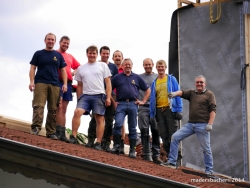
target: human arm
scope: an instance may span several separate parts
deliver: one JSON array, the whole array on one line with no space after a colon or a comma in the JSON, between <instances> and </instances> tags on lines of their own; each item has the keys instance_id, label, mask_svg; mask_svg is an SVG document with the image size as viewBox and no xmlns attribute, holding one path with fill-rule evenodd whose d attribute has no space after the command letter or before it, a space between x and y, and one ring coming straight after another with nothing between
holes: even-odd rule
<instances>
[{"instance_id":1,"label":"human arm","mask_svg":"<svg viewBox=\"0 0 250 188\"><path fill-rule=\"evenodd\" d=\"M183 92L180 90L178 91L169 93L168 96L170 99L175 97L178 96L182 96Z\"/></svg>"},{"instance_id":2,"label":"human arm","mask_svg":"<svg viewBox=\"0 0 250 188\"><path fill-rule=\"evenodd\" d=\"M212 126L216 115L217 114L213 111L210 112L210 117L208 123L206 127L206 129L208 132L212 131Z\"/></svg>"},{"instance_id":3,"label":"human arm","mask_svg":"<svg viewBox=\"0 0 250 188\"><path fill-rule=\"evenodd\" d=\"M103 80L105 80L106 88L106 100L105 104L106 106L110 106L111 104L111 92L112 90L110 77L108 77Z\"/></svg>"},{"instance_id":4,"label":"human arm","mask_svg":"<svg viewBox=\"0 0 250 188\"><path fill-rule=\"evenodd\" d=\"M78 100L81 95L82 95L83 91L83 83L81 81L77 81L77 87L76 92L77 98Z\"/></svg>"},{"instance_id":5,"label":"human arm","mask_svg":"<svg viewBox=\"0 0 250 188\"><path fill-rule=\"evenodd\" d=\"M150 96L151 90L149 87L145 92L144 96L141 102L139 99L136 99L136 100L135 104L142 105L144 105L146 103Z\"/></svg>"},{"instance_id":6,"label":"human arm","mask_svg":"<svg viewBox=\"0 0 250 188\"><path fill-rule=\"evenodd\" d=\"M67 90L67 77L66 68L64 67L65 68L61 68L61 73L63 82L62 91L64 94Z\"/></svg>"},{"instance_id":7,"label":"human arm","mask_svg":"<svg viewBox=\"0 0 250 188\"><path fill-rule=\"evenodd\" d=\"M35 75L36 67L35 65L31 65L30 68L29 75L30 79L29 90L32 92L35 88L34 79Z\"/></svg>"}]
</instances>

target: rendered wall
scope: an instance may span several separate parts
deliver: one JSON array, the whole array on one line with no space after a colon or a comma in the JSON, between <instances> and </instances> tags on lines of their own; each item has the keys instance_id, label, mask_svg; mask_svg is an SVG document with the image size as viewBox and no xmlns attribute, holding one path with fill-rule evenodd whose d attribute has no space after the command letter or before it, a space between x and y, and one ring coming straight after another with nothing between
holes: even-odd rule
<instances>
[{"instance_id":1,"label":"rendered wall","mask_svg":"<svg viewBox=\"0 0 250 188\"><path fill-rule=\"evenodd\" d=\"M209 19L209 5L179 9L179 54L180 68L179 72L181 89L186 89L195 88L194 80L196 76L203 74L207 79L207 88L215 93L217 104L217 113L211 134L211 144L214 160L214 171L220 173L235 177L244 178L248 180L249 174L248 169L247 130L246 95L245 90L241 90L240 85L241 70L244 65L245 60L244 17L242 13L242 4L231 2L224 2L222 5L222 15L219 21L215 24L210 24ZM183 165L199 169L204 168L203 153L198 140L195 135L185 139L182 143L183 161ZM183 99L184 105L184 116L182 122L183 126L188 120L189 108L189 102ZM216 6L213 11L216 12Z\"/></svg>"}]
</instances>

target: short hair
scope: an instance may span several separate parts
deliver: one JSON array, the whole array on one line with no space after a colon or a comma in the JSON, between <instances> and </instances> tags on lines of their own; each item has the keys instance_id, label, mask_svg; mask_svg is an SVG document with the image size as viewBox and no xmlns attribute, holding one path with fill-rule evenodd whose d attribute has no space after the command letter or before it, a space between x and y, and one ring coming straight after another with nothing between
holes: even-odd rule
<instances>
[{"instance_id":1,"label":"short hair","mask_svg":"<svg viewBox=\"0 0 250 188\"><path fill-rule=\"evenodd\" d=\"M113 56L114 58L114 53L116 52L120 52L123 58L123 53L121 51L117 50L115 52L114 50Z\"/></svg>"},{"instance_id":2,"label":"short hair","mask_svg":"<svg viewBox=\"0 0 250 188\"><path fill-rule=\"evenodd\" d=\"M198 78L203 78L206 83L206 78L202 75L200 75L196 77L195 80Z\"/></svg>"},{"instance_id":3,"label":"short hair","mask_svg":"<svg viewBox=\"0 0 250 188\"><path fill-rule=\"evenodd\" d=\"M153 60L150 58L145 58L143 61L143 65L144 63L144 61L148 59L152 62L153 65Z\"/></svg>"},{"instance_id":4,"label":"short hair","mask_svg":"<svg viewBox=\"0 0 250 188\"><path fill-rule=\"evenodd\" d=\"M166 69L167 67L167 65L165 61L163 60L158 60L156 63L156 67L159 65L165 65Z\"/></svg>"},{"instance_id":5,"label":"short hair","mask_svg":"<svg viewBox=\"0 0 250 188\"><path fill-rule=\"evenodd\" d=\"M90 46L86 49L86 53L88 53L90 51L96 51L97 55L98 53L98 48L96 46L92 45Z\"/></svg>"},{"instance_id":6,"label":"short hair","mask_svg":"<svg viewBox=\"0 0 250 188\"><path fill-rule=\"evenodd\" d=\"M110 53L110 48L107 46L103 46L101 47L99 52L101 53L103 49L104 50L108 50Z\"/></svg>"},{"instance_id":7,"label":"short hair","mask_svg":"<svg viewBox=\"0 0 250 188\"><path fill-rule=\"evenodd\" d=\"M56 41L56 37L55 34L54 34L50 32L51 33L46 34L44 41L45 39L46 41L46 37L49 35L54 35Z\"/></svg>"},{"instance_id":8,"label":"short hair","mask_svg":"<svg viewBox=\"0 0 250 188\"><path fill-rule=\"evenodd\" d=\"M65 40L69 40L71 39L67 36L62 36L60 40L61 43L65 38Z\"/></svg>"},{"instance_id":9,"label":"short hair","mask_svg":"<svg viewBox=\"0 0 250 188\"><path fill-rule=\"evenodd\" d=\"M122 63L122 64L126 61L131 61L132 65L133 64L132 60L129 58L125 58Z\"/></svg>"}]
</instances>

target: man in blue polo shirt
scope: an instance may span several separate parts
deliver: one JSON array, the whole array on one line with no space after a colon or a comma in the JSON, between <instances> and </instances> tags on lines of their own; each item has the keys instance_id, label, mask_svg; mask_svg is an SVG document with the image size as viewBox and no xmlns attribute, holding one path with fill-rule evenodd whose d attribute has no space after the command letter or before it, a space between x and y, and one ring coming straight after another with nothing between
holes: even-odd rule
<instances>
[{"instance_id":1,"label":"man in blue polo shirt","mask_svg":"<svg viewBox=\"0 0 250 188\"><path fill-rule=\"evenodd\" d=\"M29 88L31 92L35 91L34 92L32 104L33 110L33 117L31 127L31 134L38 135L42 127L44 112L44 107L47 100L47 106L48 112L45 126L46 130L46 137L53 139L57 139L55 134L56 120L56 111L59 103L60 95L60 83L59 79L58 70L59 68L61 70L63 83L62 88L62 92L67 92L67 78L66 71L65 67L67 66L62 55L58 52L53 49L54 45L56 41L56 36L52 33L48 33L45 37L44 41L46 45L46 48L35 52L30 63L31 64L29 73L30 81Z\"/></svg>"},{"instance_id":2,"label":"man in blue polo shirt","mask_svg":"<svg viewBox=\"0 0 250 188\"><path fill-rule=\"evenodd\" d=\"M116 98L117 104L116 111L114 128L113 133L114 146L111 150L111 154L112 153L120 154L121 134L121 128L123 125L124 119L126 115L128 116L129 136L128 134L130 145L129 157L134 158L136 157L135 152L137 133L136 134L137 119L138 105L143 105L148 99L150 95L150 88L140 76L132 72L132 68L133 64L131 59L124 59L122 64L124 72L116 75L112 79L112 89L116 88L117 96L117 100ZM141 101L139 99L139 89L145 91L145 95Z\"/></svg>"}]
</instances>

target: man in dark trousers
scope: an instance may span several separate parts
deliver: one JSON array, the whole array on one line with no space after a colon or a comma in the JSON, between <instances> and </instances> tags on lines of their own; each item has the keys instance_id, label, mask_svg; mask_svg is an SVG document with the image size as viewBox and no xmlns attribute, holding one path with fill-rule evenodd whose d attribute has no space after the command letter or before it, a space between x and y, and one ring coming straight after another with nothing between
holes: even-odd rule
<instances>
[{"instance_id":1,"label":"man in dark trousers","mask_svg":"<svg viewBox=\"0 0 250 188\"><path fill-rule=\"evenodd\" d=\"M121 134L121 128L123 125L125 116L128 115L128 124L129 134L128 134L130 145L129 157L134 158L136 157L135 151L137 134L136 131L137 123L137 119L138 105L142 105L146 103L150 95L150 88L140 76L132 72L133 63L131 59L124 59L123 63L122 63L124 71L123 73L118 74L112 78L112 89L116 88L117 96L116 100L118 103L116 109L114 129L113 132L114 146L111 150L112 153L120 154ZM139 91L140 89L146 92L142 100L139 100Z\"/></svg>"},{"instance_id":2,"label":"man in dark trousers","mask_svg":"<svg viewBox=\"0 0 250 188\"><path fill-rule=\"evenodd\" d=\"M140 105L139 107L138 114L138 123L141 134L141 138L143 147L143 157L145 160L152 161L151 153L150 148L150 142L149 127L150 127L152 134L152 149L153 159L154 163L159 164L163 163L163 162L160 158L160 139L157 124L154 120L154 122L150 122L149 107L150 101L148 100L144 105ZM147 84L151 87L152 82L158 77L158 74L157 74L153 72L153 68L154 64L152 59L148 58L145 58L143 62L143 66L145 71L144 73L140 75ZM143 100L143 99L145 92L141 90L139 91L139 100Z\"/></svg>"},{"instance_id":3,"label":"man in dark trousers","mask_svg":"<svg viewBox=\"0 0 250 188\"><path fill-rule=\"evenodd\" d=\"M173 98L179 96L189 101L190 102L189 109L189 120L187 124L186 124L180 129L172 135L171 141L170 152L168 156L168 161L162 165L171 168L176 168L176 164L179 144L182 140L194 134L196 134L200 142L200 144L203 150L204 158L204 162L206 167L205 172L208 177L212 177L213 171L213 158L210 143L210 131L212 130L212 126L216 115L216 102L215 97L212 91L206 89L206 77L200 75L195 78L195 84L196 90L182 90L170 93L168 98Z\"/></svg>"},{"instance_id":4,"label":"man in dark trousers","mask_svg":"<svg viewBox=\"0 0 250 188\"><path fill-rule=\"evenodd\" d=\"M53 139L57 139L55 134L56 130L56 113L59 102L60 96L60 84L58 72L58 69L60 69L63 83L61 88L63 93L67 91L67 78L66 71L65 67L67 66L62 55L58 52L53 49L54 45L56 41L56 36L52 33L48 33L45 37L44 41L46 46L45 49L41 50L35 52L30 63L31 64L30 69L29 75L30 79L29 89L34 92L32 104L33 110L33 117L31 127L31 134L38 135L42 127L43 120L44 114L44 107L47 101L47 107L48 111L47 116L45 127L46 131L46 137Z\"/></svg>"}]
</instances>

